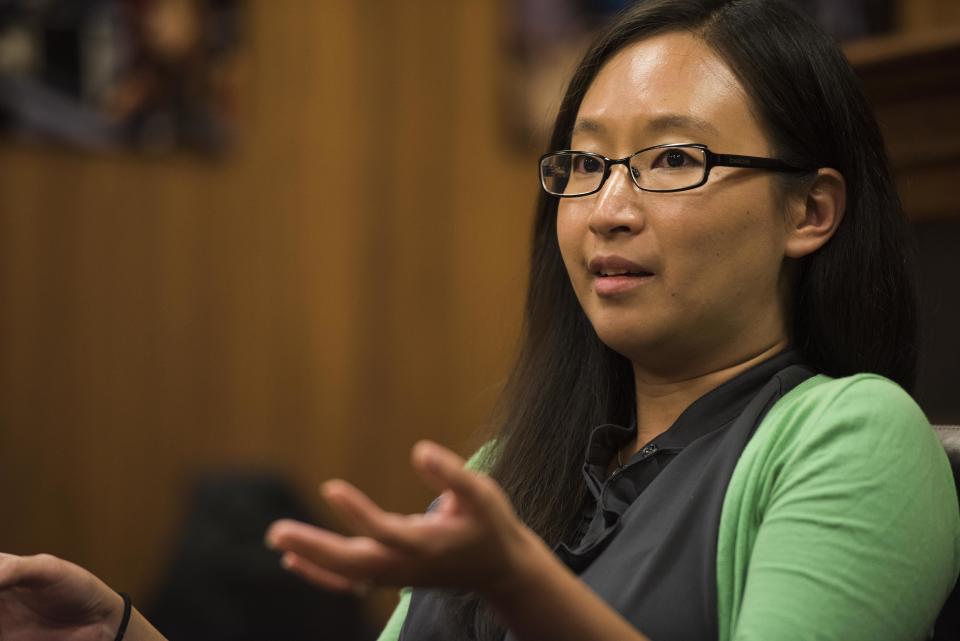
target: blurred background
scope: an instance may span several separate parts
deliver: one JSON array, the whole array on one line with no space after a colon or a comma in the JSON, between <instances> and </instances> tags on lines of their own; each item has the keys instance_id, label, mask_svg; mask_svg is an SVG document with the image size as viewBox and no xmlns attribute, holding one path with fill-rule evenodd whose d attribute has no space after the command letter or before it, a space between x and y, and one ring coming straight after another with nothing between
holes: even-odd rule
<instances>
[{"instance_id":1,"label":"blurred background","mask_svg":"<svg viewBox=\"0 0 960 641\"><path fill-rule=\"evenodd\" d=\"M521 316L538 155L566 78L591 31L627 2L592 0L272 0L0 0L0 550L17 553L52 552L86 566L164 622L160 629L185 640L207 620L206 639L266 639L249 610L273 594L286 620L301 620L310 638L368 639L397 600L394 592L380 589L362 601L330 597L283 576L258 542L267 521L285 515L337 526L316 498L316 485L327 477L346 477L393 511L421 511L432 497L408 469L408 449L419 438L433 438L467 455L478 445L514 352ZM960 193L960 5L953 0L801 1L843 43L881 120L908 212L920 242L924 339L917 399L934 422L960 422Z\"/></svg>"}]
</instances>

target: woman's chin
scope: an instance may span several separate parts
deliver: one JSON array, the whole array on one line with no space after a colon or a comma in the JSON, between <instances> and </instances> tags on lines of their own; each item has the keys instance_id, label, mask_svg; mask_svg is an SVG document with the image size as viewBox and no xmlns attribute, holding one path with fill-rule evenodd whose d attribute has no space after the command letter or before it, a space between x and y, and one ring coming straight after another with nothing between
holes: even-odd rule
<instances>
[{"instance_id":1,"label":"woman's chin","mask_svg":"<svg viewBox=\"0 0 960 641\"><path fill-rule=\"evenodd\" d=\"M658 359L660 354L668 351L670 341L662 335L644 333L636 331L635 327L630 331L617 331L609 330L597 332L599 339L609 348L633 362L641 362Z\"/></svg>"}]
</instances>

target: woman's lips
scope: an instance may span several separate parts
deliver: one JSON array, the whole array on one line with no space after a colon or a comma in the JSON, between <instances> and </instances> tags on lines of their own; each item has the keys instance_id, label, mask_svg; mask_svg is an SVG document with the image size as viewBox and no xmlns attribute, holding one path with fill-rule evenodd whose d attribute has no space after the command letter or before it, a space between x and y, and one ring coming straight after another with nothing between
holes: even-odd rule
<instances>
[{"instance_id":1,"label":"woman's lips","mask_svg":"<svg viewBox=\"0 0 960 641\"><path fill-rule=\"evenodd\" d=\"M645 284L652 280L653 274L646 274L630 275L624 274L610 276L594 275L593 280L596 293L602 297L610 297L622 294L632 290Z\"/></svg>"},{"instance_id":2,"label":"woman's lips","mask_svg":"<svg viewBox=\"0 0 960 641\"><path fill-rule=\"evenodd\" d=\"M589 262L587 267L593 281L595 290L598 295L604 297L610 297L620 295L632 290L650 281L654 275L654 271L649 267L616 255L596 255Z\"/></svg>"}]
</instances>

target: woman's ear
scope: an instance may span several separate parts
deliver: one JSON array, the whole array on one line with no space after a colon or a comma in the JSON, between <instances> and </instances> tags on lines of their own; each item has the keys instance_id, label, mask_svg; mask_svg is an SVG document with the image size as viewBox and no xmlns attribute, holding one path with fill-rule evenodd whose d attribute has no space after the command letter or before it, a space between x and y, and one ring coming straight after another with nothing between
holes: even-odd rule
<instances>
[{"instance_id":1,"label":"woman's ear","mask_svg":"<svg viewBox=\"0 0 960 641\"><path fill-rule=\"evenodd\" d=\"M805 190L791 201L791 206L788 234L785 246L785 255L791 258L799 258L813 253L825 244L834 234L844 215L846 200L846 187L843 175L831 168L821 168L809 182Z\"/></svg>"}]
</instances>

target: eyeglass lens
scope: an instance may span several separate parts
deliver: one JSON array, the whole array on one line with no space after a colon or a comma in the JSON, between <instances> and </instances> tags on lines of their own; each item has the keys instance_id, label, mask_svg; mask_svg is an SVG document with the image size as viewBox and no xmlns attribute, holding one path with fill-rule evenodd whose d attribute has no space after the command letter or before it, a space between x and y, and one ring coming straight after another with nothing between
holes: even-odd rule
<instances>
[{"instance_id":1,"label":"eyeglass lens","mask_svg":"<svg viewBox=\"0 0 960 641\"><path fill-rule=\"evenodd\" d=\"M630 157L629 162L630 171L636 184L644 189L659 191L678 190L696 185L703 180L706 164L706 151L697 147L660 147L645 150ZM579 152L559 152L545 157L541 163L541 178L545 189L551 194L569 196L589 194L600 188L605 172L605 161L601 156Z\"/></svg>"}]
</instances>

